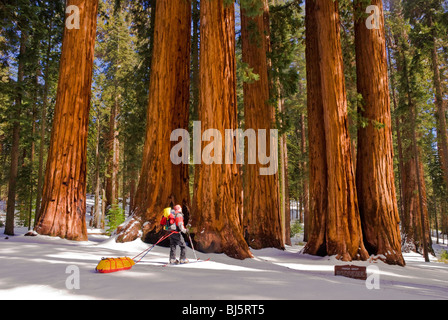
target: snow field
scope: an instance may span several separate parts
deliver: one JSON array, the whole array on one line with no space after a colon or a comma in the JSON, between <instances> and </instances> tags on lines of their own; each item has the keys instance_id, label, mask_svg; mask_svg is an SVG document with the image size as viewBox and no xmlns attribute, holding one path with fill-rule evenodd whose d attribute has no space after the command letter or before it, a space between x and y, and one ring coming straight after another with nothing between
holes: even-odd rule
<instances>
[{"instance_id":1,"label":"snow field","mask_svg":"<svg viewBox=\"0 0 448 320\"><path fill-rule=\"evenodd\" d=\"M375 266L379 269L379 289L367 289L365 281L334 276L334 266L346 264L331 257L317 257L299 253L303 246L295 245L284 251L273 249L253 250L254 259L236 260L221 254L197 254L199 259L211 258L212 261L168 267L161 267L168 261L169 248L156 247L139 263L130 270L107 274L96 273L94 269L102 257L134 256L150 246L139 240L122 244L109 237L99 234L99 230L89 229L89 242L77 242L45 236L25 237L26 229L16 228L16 236L6 238L0 227L0 299L50 299L54 300L75 299L141 299L160 300L169 299L192 300L241 300L306 299L448 299L448 264L438 262L434 256L431 263L425 263L421 255L414 253L405 254L407 267L390 266L381 262L352 262L356 265ZM78 276L79 289L73 287L73 276ZM188 247L187 258L194 260L193 251ZM438 245L435 250L447 249L445 245ZM72 270L79 270L78 275Z\"/></svg>"}]
</instances>

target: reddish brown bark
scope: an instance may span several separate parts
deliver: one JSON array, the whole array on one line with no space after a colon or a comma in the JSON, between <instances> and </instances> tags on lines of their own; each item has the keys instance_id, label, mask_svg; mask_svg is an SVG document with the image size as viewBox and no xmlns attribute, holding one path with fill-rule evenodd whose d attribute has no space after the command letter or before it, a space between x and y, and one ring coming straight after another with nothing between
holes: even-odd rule
<instances>
[{"instance_id":1,"label":"reddish brown bark","mask_svg":"<svg viewBox=\"0 0 448 320\"><path fill-rule=\"evenodd\" d=\"M85 218L86 204L86 181L87 131L88 127L95 41L98 1L74 0L68 0L67 5L75 5L79 8L80 18L80 29L71 29L65 28L60 66L55 112L48 156L44 187L39 221L36 226L36 231L41 234L76 240L87 240L87 234Z\"/></svg>"},{"instance_id":2,"label":"reddish brown bark","mask_svg":"<svg viewBox=\"0 0 448 320\"><path fill-rule=\"evenodd\" d=\"M429 228L429 221L427 203L427 194L424 179L423 165L420 159L418 160L419 174L416 170L417 166L414 147L412 141L404 151L406 156L403 168L404 172L403 178L403 196L404 212L403 231L406 236L407 243L412 245L411 249L418 250L423 250L424 244L423 239L426 238L426 245L428 250L432 252ZM408 135L412 135L412 131L408 126L403 134L407 139ZM422 226L422 220L426 223ZM420 183L418 182L418 178L420 178ZM417 154L421 153L417 150Z\"/></svg>"},{"instance_id":3,"label":"reddish brown bark","mask_svg":"<svg viewBox=\"0 0 448 320\"><path fill-rule=\"evenodd\" d=\"M381 0L372 0L371 4L376 6L380 9L379 29L370 29L366 27L365 13L367 5L361 1L357 0L355 4L355 36L357 71L357 84L358 92L363 96L362 105L358 111L369 122L366 127L358 129L357 174L357 187L359 208L362 224L364 244L370 254L384 256L387 263L392 264L405 265L401 252L401 238L399 226L399 218L395 188L393 164L393 149L387 60L383 8Z\"/></svg>"},{"instance_id":4,"label":"reddish brown bark","mask_svg":"<svg viewBox=\"0 0 448 320\"><path fill-rule=\"evenodd\" d=\"M269 17L269 2L265 0L263 10L260 15L253 17L247 17L243 9L241 19L242 48L243 62L247 63L254 73L259 75L259 80L251 83L244 83L243 88L244 92L245 124L246 129L265 129L268 133L274 126L275 115L273 106L269 104L269 86L267 58L268 44L268 38L264 33L265 17ZM271 175L260 175L260 164L246 164L244 191L244 207L243 222L246 240L249 246L255 249L259 249L267 247L283 248L278 188L278 173ZM271 153L271 145L267 143L266 155Z\"/></svg>"},{"instance_id":5,"label":"reddish brown bark","mask_svg":"<svg viewBox=\"0 0 448 320\"><path fill-rule=\"evenodd\" d=\"M319 53L316 16L315 0L306 0L306 62L307 84L307 103L308 125L309 153L309 191L310 197L309 206L308 229L308 241L305 248L305 252L310 254L323 256L327 254L325 230L328 203L327 188L327 171L326 152L325 129L323 119L323 107L319 58Z\"/></svg>"},{"instance_id":6,"label":"reddish brown bark","mask_svg":"<svg viewBox=\"0 0 448 320\"><path fill-rule=\"evenodd\" d=\"M223 0L201 0L201 7L200 93L199 118L202 122L202 130L217 129L225 138L225 129L235 130L237 126L236 75L235 40L235 15L233 3L226 5ZM225 253L229 256L240 259L248 258L252 256L242 234L241 212L242 208L241 191L241 182L238 164L234 160L234 164L209 164L201 163L198 168L193 205L193 219L192 223L196 230L195 235L195 241L198 249L205 252ZM222 150L225 150L225 139L222 138ZM236 160L235 146L232 152Z\"/></svg>"},{"instance_id":7,"label":"reddish brown bark","mask_svg":"<svg viewBox=\"0 0 448 320\"><path fill-rule=\"evenodd\" d=\"M174 129L188 129L189 89L190 41L191 6L189 1L179 1L163 0L157 2L155 14L154 46L150 84L149 102L148 106L146 136L140 178L131 210L133 217L117 230L118 234L117 241L124 242L134 240L140 236L144 241L155 242L160 236L161 228L159 224L162 210L172 204L184 204L188 206L190 202L189 189L188 165L183 164L175 165L171 162L170 153L173 146L178 143L170 141L170 135Z\"/></svg>"},{"instance_id":8,"label":"reddish brown bark","mask_svg":"<svg viewBox=\"0 0 448 320\"><path fill-rule=\"evenodd\" d=\"M437 132L438 146L439 156L441 161L441 165L443 172L446 186L448 187L448 136L446 116L446 105L443 96L443 92L441 82L438 58L438 53L436 33L436 29L434 27L433 34L433 44L431 52L431 58L433 73L433 81L435 92L435 102L437 113L436 119L437 121ZM432 19L431 24L432 26Z\"/></svg>"},{"instance_id":9,"label":"reddish brown bark","mask_svg":"<svg viewBox=\"0 0 448 320\"><path fill-rule=\"evenodd\" d=\"M327 197L328 201L325 216L320 212L315 213L319 216L311 218L311 225L316 229L311 229L310 240L305 251L314 254L336 255L338 259L346 261L357 259L368 259L368 254L363 243L360 219L359 215L349 133L348 128L347 105L340 35L338 1L316 0L314 4L314 8L317 27L317 38L321 83L321 87L326 148ZM310 122L311 126L316 124Z\"/></svg>"}]
</instances>

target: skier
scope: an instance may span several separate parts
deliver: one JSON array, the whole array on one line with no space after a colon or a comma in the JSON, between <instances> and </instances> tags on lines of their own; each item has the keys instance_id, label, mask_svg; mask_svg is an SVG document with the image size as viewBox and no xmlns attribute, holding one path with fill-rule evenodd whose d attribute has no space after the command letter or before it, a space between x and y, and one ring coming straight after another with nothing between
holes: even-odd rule
<instances>
[{"instance_id":1,"label":"skier","mask_svg":"<svg viewBox=\"0 0 448 320\"><path fill-rule=\"evenodd\" d=\"M175 220L173 226L173 231L177 231L179 233L172 234L170 238L170 264L184 264L190 262L186 258L186 244L184 239L181 233L186 233L187 231L184 225L184 220L181 206L177 204L174 208L174 212ZM180 248L180 259L176 261L176 249L178 245Z\"/></svg>"}]
</instances>

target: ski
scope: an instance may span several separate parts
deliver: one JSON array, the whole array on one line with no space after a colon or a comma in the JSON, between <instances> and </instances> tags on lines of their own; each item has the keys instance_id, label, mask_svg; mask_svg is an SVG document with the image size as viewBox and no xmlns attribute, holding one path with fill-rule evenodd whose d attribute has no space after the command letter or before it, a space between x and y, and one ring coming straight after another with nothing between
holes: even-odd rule
<instances>
[{"instance_id":1,"label":"ski","mask_svg":"<svg viewBox=\"0 0 448 320\"><path fill-rule=\"evenodd\" d=\"M180 264L172 264L168 263L163 265L163 267L173 266L177 266L188 265L194 263L202 262L206 262L210 261L210 258L209 258L205 260L199 260L193 261L186 263L182 264L178 263Z\"/></svg>"}]
</instances>

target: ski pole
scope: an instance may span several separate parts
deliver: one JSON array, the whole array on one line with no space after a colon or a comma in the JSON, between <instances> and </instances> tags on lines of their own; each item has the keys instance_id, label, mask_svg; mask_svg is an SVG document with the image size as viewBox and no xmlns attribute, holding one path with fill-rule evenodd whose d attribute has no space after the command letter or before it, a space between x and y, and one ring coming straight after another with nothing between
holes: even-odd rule
<instances>
[{"instance_id":1,"label":"ski pole","mask_svg":"<svg viewBox=\"0 0 448 320\"><path fill-rule=\"evenodd\" d=\"M194 247L191 237L189 232L187 231L189 237L190 243L192 247L193 252L196 260L199 260L197 257Z\"/></svg>"},{"instance_id":2,"label":"ski pole","mask_svg":"<svg viewBox=\"0 0 448 320\"><path fill-rule=\"evenodd\" d=\"M156 243L149 248L144 250L144 251L139 254L132 259L137 263L141 261L155 246L164 240L168 238L173 234L179 232L174 231L170 233L161 237ZM137 261L135 261L136 258L143 254L144 252L145 254Z\"/></svg>"}]
</instances>

